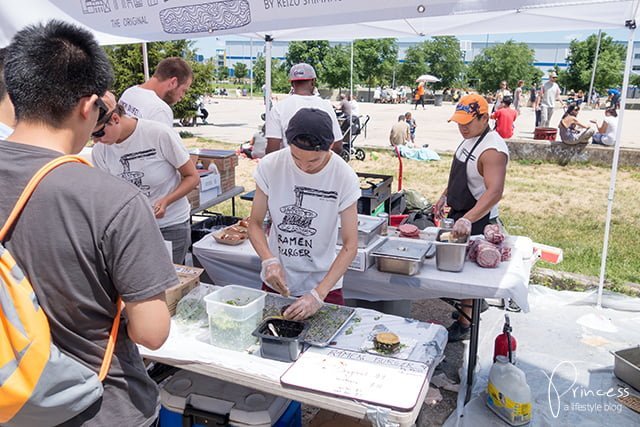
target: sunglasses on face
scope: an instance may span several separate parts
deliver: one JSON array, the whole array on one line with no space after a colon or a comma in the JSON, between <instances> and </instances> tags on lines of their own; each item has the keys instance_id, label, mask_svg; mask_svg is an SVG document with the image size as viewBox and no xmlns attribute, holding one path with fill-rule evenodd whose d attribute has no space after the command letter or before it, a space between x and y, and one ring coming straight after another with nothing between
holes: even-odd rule
<instances>
[{"instance_id":1,"label":"sunglasses on face","mask_svg":"<svg viewBox=\"0 0 640 427\"><path fill-rule=\"evenodd\" d=\"M102 122L108 112L108 108L104 102L100 97L96 101L96 105L99 109L99 113L98 117L97 122L98 123Z\"/></svg>"},{"instance_id":2,"label":"sunglasses on face","mask_svg":"<svg viewBox=\"0 0 640 427\"><path fill-rule=\"evenodd\" d=\"M92 133L91 136L93 138L99 138L104 136L105 134L105 129L108 123L110 122L115 110L110 112L109 112L105 115L104 115L102 119L103 123L101 127L97 130ZM102 120L98 120L98 125L101 121Z\"/></svg>"}]
</instances>

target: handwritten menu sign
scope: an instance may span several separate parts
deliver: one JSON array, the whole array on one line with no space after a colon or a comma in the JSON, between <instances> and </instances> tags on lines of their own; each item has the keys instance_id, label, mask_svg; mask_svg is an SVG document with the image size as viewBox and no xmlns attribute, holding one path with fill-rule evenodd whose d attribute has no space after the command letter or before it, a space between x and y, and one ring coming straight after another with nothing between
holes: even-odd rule
<instances>
[{"instance_id":1,"label":"handwritten menu sign","mask_svg":"<svg viewBox=\"0 0 640 427\"><path fill-rule=\"evenodd\" d=\"M429 366L423 363L402 360L365 353L361 353L338 349L324 348L312 348L304 352L301 356L281 377L282 384L362 401L400 410L410 410L417 404L418 398L427 378Z\"/></svg>"}]
</instances>

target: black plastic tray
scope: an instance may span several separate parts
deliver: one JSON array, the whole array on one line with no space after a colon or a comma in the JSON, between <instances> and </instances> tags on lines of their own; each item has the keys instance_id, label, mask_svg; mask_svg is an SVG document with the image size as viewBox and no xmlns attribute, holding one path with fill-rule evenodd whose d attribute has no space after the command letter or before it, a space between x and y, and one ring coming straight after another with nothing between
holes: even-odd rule
<instances>
[{"instance_id":1,"label":"black plastic tray","mask_svg":"<svg viewBox=\"0 0 640 427\"><path fill-rule=\"evenodd\" d=\"M318 313L304 321L308 326L305 336L303 341L308 344L320 347L327 347L335 337L355 314L355 309L348 307L325 303ZM276 294L268 293L265 300L265 306L263 310L263 319L281 315L282 308L295 302L295 298L286 298Z\"/></svg>"}]
</instances>

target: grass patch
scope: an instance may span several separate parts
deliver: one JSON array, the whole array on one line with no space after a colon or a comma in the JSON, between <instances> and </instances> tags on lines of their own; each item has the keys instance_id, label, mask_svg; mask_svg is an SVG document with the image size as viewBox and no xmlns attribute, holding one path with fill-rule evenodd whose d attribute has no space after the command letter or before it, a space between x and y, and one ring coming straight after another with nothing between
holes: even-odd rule
<instances>
[{"instance_id":1,"label":"grass patch","mask_svg":"<svg viewBox=\"0 0 640 427\"><path fill-rule=\"evenodd\" d=\"M500 207L500 215L510 234L529 236L533 241L563 248L565 261L557 265L538 264L548 269L595 277L599 275L609 188L610 168L585 164L562 166L550 163L513 161L509 164L504 194ZM606 280L612 289L624 289L626 283L640 283L640 238L640 199L638 193L640 178L640 169L625 167L618 172L614 201L606 273ZM435 202L445 187L448 178L452 155L443 154L439 162L426 162L404 159L403 187L420 191L430 202ZM356 171L394 175L392 191L397 191L398 160L388 152L377 150L373 159L369 150L363 162L353 160L349 163ZM257 162L241 158L236 173L236 183L249 191L256 187L252 176ZM224 144L199 138L188 142L188 147L236 149L236 144ZM250 203L236 200L237 215L248 216L250 209ZM227 201L216 209L227 214L231 214L231 202Z\"/></svg>"}]
</instances>

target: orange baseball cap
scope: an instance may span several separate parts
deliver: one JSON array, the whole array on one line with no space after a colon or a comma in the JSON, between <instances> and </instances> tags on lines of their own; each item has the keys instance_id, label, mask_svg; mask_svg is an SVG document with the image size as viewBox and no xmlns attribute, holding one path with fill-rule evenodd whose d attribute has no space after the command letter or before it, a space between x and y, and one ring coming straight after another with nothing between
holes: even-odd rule
<instances>
[{"instance_id":1,"label":"orange baseball cap","mask_svg":"<svg viewBox=\"0 0 640 427\"><path fill-rule=\"evenodd\" d=\"M464 125L470 122L479 115L487 114L489 110L487 102L484 97L477 94L471 94L462 97L456 107L456 111L455 112L448 121L453 121L459 124Z\"/></svg>"}]
</instances>

